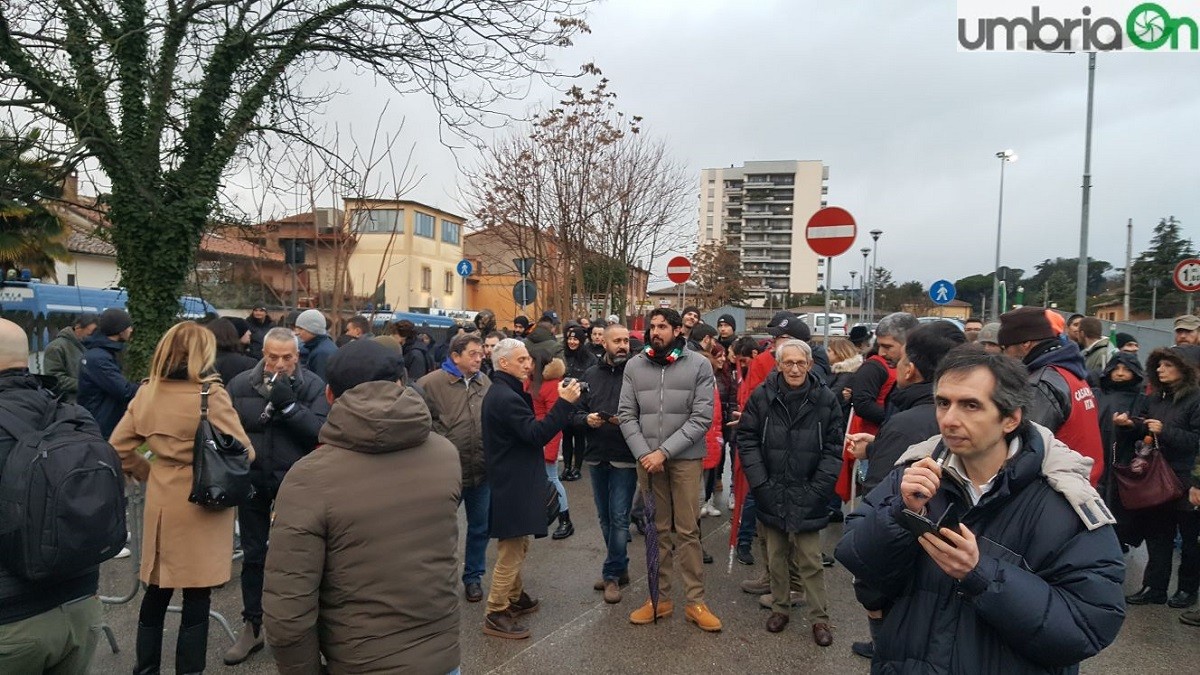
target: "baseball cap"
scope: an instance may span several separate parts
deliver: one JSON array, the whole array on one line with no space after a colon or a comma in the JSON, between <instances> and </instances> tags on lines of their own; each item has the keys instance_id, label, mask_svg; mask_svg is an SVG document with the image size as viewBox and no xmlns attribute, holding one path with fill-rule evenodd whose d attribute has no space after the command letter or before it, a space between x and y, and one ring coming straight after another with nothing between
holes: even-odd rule
<instances>
[{"instance_id":1,"label":"baseball cap","mask_svg":"<svg viewBox=\"0 0 1200 675\"><path fill-rule=\"evenodd\" d=\"M788 336L808 342L811 338L811 332L808 326L800 319L793 315L781 319L777 326L768 326L767 332L775 337Z\"/></svg>"},{"instance_id":2,"label":"baseball cap","mask_svg":"<svg viewBox=\"0 0 1200 675\"><path fill-rule=\"evenodd\" d=\"M1195 330L1200 329L1200 317L1191 314L1181 316L1175 319L1174 324L1174 330Z\"/></svg>"}]
</instances>

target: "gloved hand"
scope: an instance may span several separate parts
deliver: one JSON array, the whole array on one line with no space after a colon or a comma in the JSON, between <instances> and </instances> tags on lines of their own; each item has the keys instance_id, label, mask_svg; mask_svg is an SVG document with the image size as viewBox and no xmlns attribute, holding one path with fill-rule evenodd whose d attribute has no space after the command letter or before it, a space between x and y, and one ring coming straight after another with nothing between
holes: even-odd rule
<instances>
[{"instance_id":1,"label":"gloved hand","mask_svg":"<svg viewBox=\"0 0 1200 675\"><path fill-rule=\"evenodd\" d=\"M268 399L277 413L283 413L288 406L296 402L296 394L289 377L277 377L271 388Z\"/></svg>"}]
</instances>

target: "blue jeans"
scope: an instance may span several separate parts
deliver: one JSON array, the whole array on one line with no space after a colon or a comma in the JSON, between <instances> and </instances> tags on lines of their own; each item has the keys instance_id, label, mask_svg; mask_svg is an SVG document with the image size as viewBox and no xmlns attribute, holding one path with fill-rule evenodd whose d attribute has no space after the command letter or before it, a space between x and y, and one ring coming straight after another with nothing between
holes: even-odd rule
<instances>
[{"instance_id":1,"label":"blue jeans","mask_svg":"<svg viewBox=\"0 0 1200 675\"><path fill-rule=\"evenodd\" d=\"M486 551L489 539L490 486L485 483L476 487L463 487L461 501L465 503L467 519L467 531L464 558L464 567L462 579L464 584L480 583L486 567Z\"/></svg>"},{"instance_id":2,"label":"blue jeans","mask_svg":"<svg viewBox=\"0 0 1200 675\"><path fill-rule=\"evenodd\" d=\"M601 531L607 548L607 555L602 568L602 575L605 580L617 580L628 571L627 545L629 538L630 509L637 482L637 469L613 468L607 461L588 466L593 488L594 499L599 518Z\"/></svg>"},{"instance_id":3,"label":"blue jeans","mask_svg":"<svg viewBox=\"0 0 1200 675\"><path fill-rule=\"evenodd\" d=\"M739 549L748 550L751 546L756 530L756 503L752 491L748 491L744 498L737 538L737 546Z\"/></svg>"},{"instance_id":4,"label":"blue jeans","mask_svg":"<svg viewBox=\"0 0 1200 675\"><path fill-rule=\"evenodd\" d=\"M554 485L559 495L559 503L560 511L564 512L568 511L568 505L566 491L559 478L558 475L556 462L550 462L545 464L546 471L549 482Z\"/></svg>"}]
</instances>

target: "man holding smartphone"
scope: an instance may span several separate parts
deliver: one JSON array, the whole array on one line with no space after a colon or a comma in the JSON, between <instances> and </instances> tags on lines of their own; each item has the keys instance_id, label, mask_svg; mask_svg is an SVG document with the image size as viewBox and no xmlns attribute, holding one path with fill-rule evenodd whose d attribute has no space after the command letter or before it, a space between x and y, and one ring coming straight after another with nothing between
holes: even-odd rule
<instances>
[{"instance_id":1,"label":"man holding smartphone","mask_svg":"<svg viewBox=\"0 0 1200 675\"><path fill-rule=\"evenodd\" d=\"M586 430L588 436L584 460L592 482L594 499L607 552L600 577L594 585L594 590L603 591L605 603L614 604L622 600L621 587L629 583L627 546L629 539L630 509L637 482L637 463L621 432L615 412L618 408L625 367L629 357L629 330L620 324L611 324L604 328L604 357L584 373L583 380L588 386L582 394L574 420L575 427Z\"/></svg>"},{"instance_id":2,"label":"man holding smartphone","mask_svg":"<svg viewBox=\"0 0 1200 675\"><path fill-rule=\"evenodd\" d=\"M911 447L894 470L848 518L836 556L852 574L887 598L883 620L877 633L872 670L904 672L919 664L923 670L952 673L1063 673L1107 647L1116 638L1124 618L1122 553L1112 526L1115 521L1087 479L1091 461L1064 447L1046 428L1026 420L1024 409L1032 397L1021 362L1009 357L987 353L972 345L951 350L935 374L934 397L940 435ZM901 516L905 509L935 522L945 521L947 509L956 509L961 525L928 533Z\"/></svg>"}]
</instances>

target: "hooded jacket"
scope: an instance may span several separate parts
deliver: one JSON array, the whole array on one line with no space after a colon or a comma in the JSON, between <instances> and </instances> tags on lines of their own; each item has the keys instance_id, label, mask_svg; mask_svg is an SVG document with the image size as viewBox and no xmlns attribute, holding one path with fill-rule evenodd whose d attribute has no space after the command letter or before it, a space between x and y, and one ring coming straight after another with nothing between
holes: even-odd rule
<instances>
[{"instance_id":1,"label":"hooded jacket","mask_svg":"<svg viewBox=\"0 0 1200 675\"><path fill-rule=\"evenodd\" d=\"M566 347L566 337L563 341L564 347L562 357L566 366L566 377L580 379L589 368L596 363L596 357L588 348L588 340L587 329L580 327L568 329L568 335L575 334L580 341L579 348L572 350Z\"/></svg>"},{"instance_id":2,"label":"hooded jacket","mask_svg":"<svg viewBox=\"0 0 1200 675\"><path fill-rule=\"evenodd\" d=\"M806 383L798 389L789 389L781 373L776 373L752 393L738 424L738 448L743 468L756 502L758 519L775 529L790 533L815 531L826 527L829 519L829 501L842 465L842 442L845 431L841 408L834 394L809 372Z\"/></svg>"},{"instance_id":3,"label":"hooded jacket","mask_svg":"<svg viewBox=\"0 0 1200 675\"><path fill-rule=\"evenodd\" d=\"M543 367L541 381L534 391L532 379L525 384L531 396L535 417L540 420L545 418L558 400L558 387L566 372L566 366L562 358L553 358ZM562 435L561 431L547 442L543 448L543 456L546 463L553 463L557 461Z\"/></svg>"},{"instance_id":4,"label":"hooded jacket","mask_svg":"<svg viewBox=\"0 0 1200 675\"><path fill-rule=\"evenodd\" d=\"M468 381L448 357L441 368L424 376L418 382L432 416L433 431L445 437L453 443L459 452L462 469L462 487L477 487L486 481L486 470L483 450L481 416L483 398L493 382L481 371Z\"/></svg>"},{"instance_id":5,"label":"hooded jacket","mask_svg":"<svg viewBox=\"0 0 1200 675\"><path fill-rule=\"evenodd\" d=\"M612 365L605 356L585 372L583 379L589 386L588 390L582 393L573 421L574 426L586 433L587 441L585 453L585 461L634 463L635 459L630 451L619 426L608 422L595 429L587 425L586 419L588 414L597 412L615 415L618 410L625 366L628 360Z\"/></svg>"},{"instance_id":6,"label":"hooded jacket","mask_svg":"<svg viewBox=\"0 0 1200 675\"><path fill-rule=\"evenodd\" d=\"M876 440L867 447L868 466L862 489L863 493L869 492L884 480L909 447L939 434L933 395L933 382L921 382L904 387L897 388L890 401L895 411L880 428Z\"/></svg>"},{"instance_id":7,"label":"hooded jacket","mask_svg":"<svg viewBox=\"0 0 1200 675\"><path fill-rule=\"evenodd\" d=\"M434 370L433 359L429 352L429 347L419 338L415 337L406 341L402 348L402 355L407 374L408 381L416 381Z\"/></svg>"},{"instance_id":8,"label":"hooded jacket","mask_svg":"<svg viewBox=\"0 0 1200 675\"><path fill-rule=\"evenodd\" d=\"M541 325L536 325L525 339L529 353L536 361L540 354L543 358L544 363L555 357L562 358L564 349L562 342L557 341L550 330Z\"/></svg>"},{"instance_id":9,"label":"hooded jacket","mask_svg":"<svg viewBox=\"0 0 1200 675\"><path fill-rule=\"evenodd\" d=\"M570 422L574 407L563 398L555 402L544 419L536 420L531 396L523 390L522 381L498 369L494 374L493 384L484 399L482 417L484 447L491 497L489 517L491 538L504 539L526 536L544 537L547 533L546 500L548 483L542 447Z\"/></svg>"},{"instance_id":10,"label":"hooded jacket","mask_svg":"<svg viewBox=\"0 0 1200 675\"><path fill-rule=\"evenodd\" d=\"M1113 415L1117 413L1126 413L1134 417L1145 396L1145 373L1142 365L1135 354L1127 352L1118 352L1108 363L1100 375L1099 382L1101 432L1110 467L1113 462L1126 463L1132 458L1134 448L1132 434L1122 434L1119 439L1112 421ZM1113 381L1111 375L1119 364L1133 372L1134 378L1127 382L1118 383Z\"/></svg>"},{"instance_id":11,"label":"hooded jacket","mask_svg":"<svg viewBox=\"0 0 1200 675\"><path fill-rule=\"evenodd\" d=\"M95 595L98 587L98 567L87 568L67 578L58 577L34 581L15 575L0 563L0 626L16 622L45 613L69 601ZM52 392L45 388L46 381L22 368L0 371L0 409L23 420L42 420L55 402ZM17 441L17 437L0 427L0 457L7 457ZM84 420L85 430L99 435L99 429L81 409L76 408L76 417ZM0 474L6 468L0 461Z\"/></svg>"},{"instance_id":12,"label":"hooded jacket","mask_svg":"<svg viewBox=\"0 0 1200 675\"><path fill-rule=\"evenodd\" d=\"M621 421L621 430L632 453L638 459L660 447L670 459L684 459L703 460L706 455L706 436L713 419L715 381L711 364L703 355L684 349L674 362L660 365L643 352L631 358L626 364L617 415Z\"/></svg>"},{"instance_id":13,"label":"hooded jacket","mask_svg":"<svg viewBox=\"0 0 1200 675\"><path fill-rule=\"evenodd\" d=\"M460 665L457 563L457 513L461 487L459 454L451 442L432 431L429 411L419 393L391 382L366 382L347 391L334 403L319 439L323 445L293 466L279 491L266 564L263 596L264 626L280 674L320 673L322 653L332 673L447 673Z\"/></svg>"},{"instance_id":14,"label":"hooded jacket","mask_svg":"<svg viewBox=\"0 0 1200 675\"><path fill-rule=\"evenodd\" d=\"M322 379L300 367L296 368L293 385L297 398L295 406L289 412L275 411L264 420L269 390L264 380L264 365L261 360L255 367L234 377L227 388L242 425L256 451L256 456L251 466L251 477L257 489L273 495L294 463L313 450L317 443L318 434L326 420L330 407L325 395L325 384Z\"/></svg>"},{"instance_id":15,"label":"hooded jacket","mask_svg":"<svg viewBox=\"0 0 1200 675\"><path fill-rule=\"evenodd\" d=\"M42 374L55 379L54 389L66 402L75 403L79 386L78 381L81 363L85 350L83 343L77 337L72 326L67 326L60 331L55 339L46 346L42 359Z\"/></svg>"},{"instance_id":16,"label":"hooded jacket","mask_svg":"<svg viewBox=\"0 0 1200 675\"><path fill-rule=\"evenodd\" d=\"M111 340L102 335L93 335L84 342L86 349L80 367L77 401L92 414L100 428L102 435L107 439L124 414L129 402L133 399L140 385L127 379L115 356L125 349L125 343Z\"/></svg>"},{"instance_id":17,"label":"hooded jacket","mask_svg":"<svg viewBox=\"0 0 1200 675\"><path fill-rule=\"evenodd\" d=\"M1081 661L1094 655L1114 641L1124 620L1124 562L1107 510L1087 479L1091 462L1054 441L1048 430L1030 422L1020 428L1017 454L1007 461L977 506L953 481L943 480L927 509L938 519L952 503L980 545L979 565L960 582L945 574L921 548L912 534L898 524L897 517L904 508L899 489L904 467L896 468L848 518L835 555L850 572L893 600L876 637L872 673L1024 674L1029 673L1075 673ZM938 436L911 449L902 459L906 463L945 449Z\"/></svg>"},{"instance_id":18,"label":"hooded jacket","mask_svg":"<svg viewBox=\"0 0 1200 675\"><path fill-rule=\"evenodd\" d=\"M1064 343L1056 339L1042 341L1024 358L1029 374L1028 381L1033 389L1033 400L1026 408L1026 419L1048 428L1061 440L1074 450L1093 459L1092 482L1097 483L1104 468L1105 454L1100 433L1099 405L1087 381L1088 374L1079 347L1073 342ZM1068 376L1076 381L1070 382Z\"/></svg>"},{"instance_id":19,"label":"hooded jacket","mask_svg":"<svg viewBox=\"0 0 1200 675\"><path fill-rule=\"evenodd\" d=\"M1163 423L1163 429L1156 437L1160 451L1184 486L1190 485L1192 480L1191 474L1200 448L1200 388L1197 371L1174 349L1163 348L1153 351L1148 359L1146 368L1151 392L1141 400L1135 412L1135 422L1133 427L1128 429L1118 427L1118 437L1128 438L1131 433L1134 439L1143 438L1148 432L1145 419L1156 419ZM1158 365L1164 361L1174 363L1181 375L1181 381L1169 386L1162 383L1157 372Z\"/></svg>"}]
</instances>

